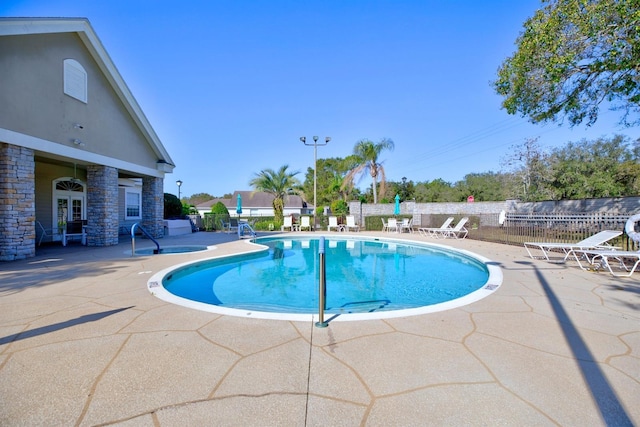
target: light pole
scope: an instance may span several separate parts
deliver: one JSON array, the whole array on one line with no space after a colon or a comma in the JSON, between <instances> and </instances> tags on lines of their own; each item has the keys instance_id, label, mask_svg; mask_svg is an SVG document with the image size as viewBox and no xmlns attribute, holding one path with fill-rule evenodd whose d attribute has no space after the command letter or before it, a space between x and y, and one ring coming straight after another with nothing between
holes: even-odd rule
<instances>
[{"instance_id":1,"label":"light pole","mask_svg":"<svg viewBox=\"0 0 640 427\"><path fill-rule=\"evenodd\" d=\"M306 143L306 137L303 136L299 138L305 145L314 147L314 203L313 201L314 211L313 213L314 217L314 231L317 227L317 218L316 214L317 208L317 147L326 145L330 142L331 138L329 137L325 137L325 143L318 143L319 136L313 136L313 144L309 143Z\"/></svg>"},{"instance_id":2,"label":"light pole","mask_svg":"<svg viewBox=\"0 0 640 427\"><path fill-rule=\"evenodd\" d=\"M180 180L178 180L177 179L176 184L178 187L178 198L180 201L180 189L183 182Z\"/></svg>"},{"instance_id":3,"label":"light pole","mask_svg":"<svg viewBox=\"0 0 640 427\"><path fill-rule=\"evenodd\" d=\"M403 176L401 179L402 179L402 196L403 202L407 197L407 193L406 184L407 178Z\"/></svg>"}]
</instances>

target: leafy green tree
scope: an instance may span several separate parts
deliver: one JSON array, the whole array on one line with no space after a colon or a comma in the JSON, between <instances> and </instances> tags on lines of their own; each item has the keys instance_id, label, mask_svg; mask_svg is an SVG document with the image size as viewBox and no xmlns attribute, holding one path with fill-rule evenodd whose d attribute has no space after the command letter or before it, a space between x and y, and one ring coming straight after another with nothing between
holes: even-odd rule
<instances>
[{"instance_id":1,"label":"leafy green tree","mask_svg":"<svg viewBox=\"0 0 640 427\"><path fill-rule=\"evenodd\" d=\"M336 200L331 203L330 209L331 208L332 215L341 216L345 216L348 212L348 204L343 200Z\"/></svg>"},{"instance_id":2,"label":"leafy green tree","mask_svg":"<svg viewBox=\"0 0 640 427\"><path fill-rule=\"evenodd\" d=\"M544 0L542 9L524 23L524 30L518 38L516 52L504 61L498 71L498 79L493 83L497 93L504 97L503 106L509 114L520 114L535 123L560 120L567 117L572 126L585 121L589 126L596 122L602 101L609 102L612 108L622 111L621 122L628 125L640 124L640 66L640 6L639 0Z\"/></svg>"},{"instance_id":3,"label":"leafy green tree","mask_svg":"<svg viewBox=\"0 0 640 427\"><path fill-rule=\"evenodd\" d=\"M372 184L373 202L377 203L378 195L384 195L386 181L384 168L381 161L379 161L379 156L383 150L394 150L394 142L390 139L385 138L377 143L364 139L358 141L354 147L353 153L358 160L358 164L347 173L343 182L343 188L353 188L356 177L362 178L367 171L372 179ZM378 179L380 179L380 189L376 188Z\"/></svg>"},{"instance_id":4,"label":"leafy green tree","mask_svg":"<svg viewBox=\"0 0 640 427\"><path fill-rule=\"evenodd\" d=\"M486 172L482 173L475 173L467 174L461 182L455 184L462 194L472 195L475 201L497 201L506 200L508 197L506 193L504 184L505 178L503 174L491 172Z\"/></svg>"},{"instance_id":5,"label":"leafy green tree","mask_svg":"<svg viewBox=\"0 0 640 427\"><path fill-rule=\"evenodd\" d=\"M416 184L414 190L414 194L417 202L423 203L434 202L452 202L461 201L466 195L462 194L459 189L454 187L451 183L445 181L439 178L429 182L421 182Z\"/></svg>"},{"instance_id":6,"label":"leafy green tree","mask_svg":"<svg viewBox=\"0 0 640 427\"><path fill-rule=\"evenodd\" d=\"M633 187L637 181L638 175L628 177L629 172L639 171L637 167L632 167L632 153L624 136L617 135L609 139L601 138L595 141L582 140L576 143L572 142L551 152L550 157L551 176L549 185L553 190L556 199L573 199L626 196L629 186ZM626 176L626 181L619 179Z\"/></svg>"},{"instance_id":7,"label":"leafy green tree","mask_svg":"<svg viewBox=\"0 0 640 427\"><path fill-rule=\"evenodd\" d=\"M211 200L215 198L215 197L207 193L196 193L187 198L183 197L183 200L188 204L192 205L196 205L196 206L200 204Z\"/></svg>"},{"instance_id":8,"label":"leafy green tree","mask_svg":"<svg viewBox=\"0 0 640 427\"><path fill-rule=\"evenodd\" d=\"M317 204L319 208L329 205L334 201L340 199L347 200L348 196L353 196L354 192L350 192L348 188L342 188L342 184L345 174L357 164L354 159L353 155L346 158L338 158L318 159L317 164ZM312 200L313 195L314 179L313 168L308 168L303 186L303 190L306 200Z\"/></svg>"},{"instance_id":9,"label":"leafy green tree","mask_svg":"<svg viewBox=\"0 0 640 427\"><path fill-rule=\"evenodd\" d=\"M300 181L294 176L300 172L291 172L287 171L289 165L283 165L276 171L272 169L265 169L256 174L249 184L256 190L265 192L274 196L273 204L274 212L275 222L279 223L283 222L284 199L287 195L298 194L300 191Z\"/></svg>"}]
</instances>

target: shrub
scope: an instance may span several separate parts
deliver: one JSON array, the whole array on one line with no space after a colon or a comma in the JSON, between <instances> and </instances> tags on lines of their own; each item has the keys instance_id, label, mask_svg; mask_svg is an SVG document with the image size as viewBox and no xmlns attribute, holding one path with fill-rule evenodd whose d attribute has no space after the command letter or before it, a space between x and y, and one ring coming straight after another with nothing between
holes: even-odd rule
<instances>
[{"instance_id":1,"label":"shrub","mask_svg":"<svg viewBox=\"0 0 640 427\"><path fill-rule=\"evenodd\" d=\"M257 231L272 231L277 229L279 231L280 227L281 226L276 224L273 218L270 218L266 219L261 219L260 221L256 221L253 225L253 229ZM270 224L273 224L273 229L270 230Z\"/></svg>"},{"instance_id":2,"label":"shrub","mask_svg":"<svg viewBox=\"0 0 640 427\"><path fill-rule=\"evenodd\" d=\"M227 208L223 203L219 201L211 207L211 213L214 214L220 214L229 215L229 212Z\"/></svg>"},{"instance_id":3,"label":"shrub","mask_svg":"<svg viewBox=\"0 0 640 427\"><path fill-rule=\"evenodd\" d=\"M336 200L331 203L331 211L333 215L340 217L342 217L346 215L348 211L348 204L343 200Z\"/></svg>"},{"instance_id":4,"label":"shrub","mask_svg":"<svg viewBox=\"0 0 640 427\"><path fill-rule=\"evenodd\" d=\"M164 193L164 219L171 219L178 218L182 217L182 204L179 199L175 195L168 193Z\"/></svg>"}]
</instances>

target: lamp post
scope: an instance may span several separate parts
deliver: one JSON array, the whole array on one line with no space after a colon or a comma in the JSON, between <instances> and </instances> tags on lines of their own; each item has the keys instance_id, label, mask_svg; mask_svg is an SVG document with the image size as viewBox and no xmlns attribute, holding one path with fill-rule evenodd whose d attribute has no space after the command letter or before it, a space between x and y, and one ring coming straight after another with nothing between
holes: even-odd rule
<instances>
[{"instance_id":1,"label":"lamp post","mask_svg":"<svg viewBox=\"0 0 640 427\"><path fill-rule=\"evenodd\" d=\"M180 200L181 196L180 198L180 189L183 182L181 180L177 180L176 183L176 184L178 187L178 199Z\"/></svg>"},{"instance_id":2,"label":"lamp post","mask_svg":"<svg viewBox=\"0 0 640 427\"><path fill-rule=\"evenodd\" d=\"M317 218L316 214L317 208L317 147L326 145L330 142L331 138L329 137L325 137L325 143L318 143L319 136L313 136L313 144L306 142L306 137L302 136L300 139L305 145L314 147L314 203L313 201L314 210L313 214L314 218L314 231L317 227Z\"/></svg>"},{"instance_id":3,"label":"lamp post","mask_svg":"<svg viewBox=\"0 0 640 427\"><path fill-rule=\"evenodd\" d=\"M402 179L402 196L403 202L407 197L407 193L406 184L407 178L403 176L401 179Z\"/></svg>"}]
</instances>

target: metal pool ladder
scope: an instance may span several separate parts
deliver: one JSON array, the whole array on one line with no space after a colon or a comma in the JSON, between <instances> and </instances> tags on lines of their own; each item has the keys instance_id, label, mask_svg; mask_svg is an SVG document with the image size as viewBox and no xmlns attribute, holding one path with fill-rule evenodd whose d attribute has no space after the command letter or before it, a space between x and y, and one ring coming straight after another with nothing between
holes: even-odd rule
<instances>
[{"instance_id":1,"label":"metal pool ladder","mask_svg":"<svg viewBox=\"0 0 640 427\"><path fill-rule=\"evenodd\" d=\"M154 249L153 253L158 255L161 251L159 243L139 224L141 223L135 223L131 228L132 256L135 256L135 229L137 228L146 236L155 243L157 249Z\"/></svg>"},{"instance_id":2,"label":"metal pool ladder","mask_svg":"<svg viewBox=\"0 0 640 427\"><path fill-rule=\"evenodd\" d=\"M238 238L241 239L245 237L251 237L255 238L256 234L252 227L246 222L243 221L238 223ZM244 234L246 233L247 235Z\"/></svg>"}]
</instances>

